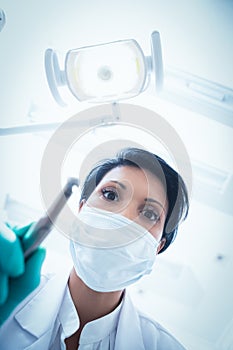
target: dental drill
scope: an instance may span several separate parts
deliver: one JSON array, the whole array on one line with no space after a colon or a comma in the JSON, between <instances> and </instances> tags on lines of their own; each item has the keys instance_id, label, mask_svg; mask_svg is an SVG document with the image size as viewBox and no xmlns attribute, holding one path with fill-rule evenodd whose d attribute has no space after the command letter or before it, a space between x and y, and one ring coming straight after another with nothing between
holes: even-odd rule
<instances>
[{"instance_id":1,"label":"dental drill","mask_svg":"<svg viewBox=\"0 0 233 350\"><path fill-rule=\"evenodd\" d=\"M53 223L61 211L72 194L73 190L72 191L73 186L79 186L79 181L75 178L69 178L65 186L51 205L48 210L46 215L38 220L35 224L33 224L22 240L22 244L24 252L24 259L28 258L48 235L53 227Z\"/></svg>"}]
</instances>

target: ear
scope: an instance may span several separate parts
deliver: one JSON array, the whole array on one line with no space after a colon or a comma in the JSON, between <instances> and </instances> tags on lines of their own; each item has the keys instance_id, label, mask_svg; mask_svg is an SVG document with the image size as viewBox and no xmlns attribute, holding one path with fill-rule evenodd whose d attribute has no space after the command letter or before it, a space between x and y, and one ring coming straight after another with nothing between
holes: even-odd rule
<instances>
[{"instance_id":1,"label":"ear","mask_svg":"<svg viewBox=\"0 0 233 350\"><path fill-rule=\"evenodd\" d=\"M166 242L166 238L162 238L158 246L157 250L157 254L161 251L164 246Z\"/></svg>"},{"instance_id":2,"label":"ear","mask_svg":"<svg viewBox=\"0 0 233 350\"><path fill-rule=\"evenodd\" d=\"M86 200L84 199L80 202L79 207L79 208L78 212L80 212L80 211L85 203L86 203Z\"/></svg>"}]
</instances>

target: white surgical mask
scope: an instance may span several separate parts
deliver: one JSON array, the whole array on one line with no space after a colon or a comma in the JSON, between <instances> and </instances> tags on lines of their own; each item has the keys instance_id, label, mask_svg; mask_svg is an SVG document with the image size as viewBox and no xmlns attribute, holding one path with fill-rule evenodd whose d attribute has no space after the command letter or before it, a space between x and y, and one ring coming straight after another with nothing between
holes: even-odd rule
<instances>
[{"instance_id":1,"label":"white surgical mask","mask_svg":"<svg viewBox=\"0 0 233 350\"><path fill-rule=\"evenodd\" d=\"M156 256L156 252L159 242L144 228L132 221L120 215L94 208L89 207L85 204L78 216L78 220L72 224L70 248L75 270L77 274L89 288L101 292L108 292L121 290L137 281L143 276L151 272Z\"/></svg>"}]
</instances>

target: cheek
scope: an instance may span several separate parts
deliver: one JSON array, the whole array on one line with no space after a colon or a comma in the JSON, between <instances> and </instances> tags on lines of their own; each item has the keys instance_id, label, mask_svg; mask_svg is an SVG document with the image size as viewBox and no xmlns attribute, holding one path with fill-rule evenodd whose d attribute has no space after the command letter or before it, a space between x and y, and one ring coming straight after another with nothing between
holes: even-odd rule
<instances>
[{"instance_id":1,"label":"cheek","mask_svg":"<svg viewBox=\"0 0 233 350\"><path fill-rule=\"evenodd\" d=\"M156 240L159 241L161 240L163 232L163 230L158 230L158 229L156 230L154 229L149 231Z\"/></svg>"},{"instance_id":2,"label":"cheek","mask_svg":"<svg viewBox=\"0 0 233 350\"><path fill-rule=\"evenodd\" d=\"M102 199L101 201L100 194L97 192L93 192L95 193L92 193L90 197L87 200L87 204L90 206L96 207L100 207L102 202L104 201Z\"/></svg>"},{"instance_id":3,"label":"cheek","mask_svg":"<svg viewBox=\"0 0 233 350\"><path fill-rule=\"evenodd\" d=\"M160 241L162 237L164 229L165 221L166 220L162 220L160 221L153 227L149 231L153 236L154 238L155 236L156 240Z\"/></svg>"}]
</instances>

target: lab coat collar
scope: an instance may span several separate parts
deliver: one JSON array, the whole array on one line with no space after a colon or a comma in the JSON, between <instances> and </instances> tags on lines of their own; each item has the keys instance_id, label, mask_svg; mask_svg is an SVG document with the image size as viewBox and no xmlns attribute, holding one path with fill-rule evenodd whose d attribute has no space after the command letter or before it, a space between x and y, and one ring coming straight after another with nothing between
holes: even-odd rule
<instances>
[{"instance_id":1,"label":"lab coat collar","mask_svg":"<svg viewBox=\"0 0 233 350\"><path fill-rule=\"evenodd\" d=\"M64 335L64 339L72 335L79 328L80 324L80 322L79 317L72 299L69 288L67 283L65 290L64 296L62 301L58 315L58 318L63 330Z\"/></svg>"},{"instance_id":2,"label":"lab coat collar","mask_svg":"<svg viewBox=\"0 0 233 350\"><path fill-rule=\"evenodd\" d=\"M42 337L49 329L53 330L52 329L57 316L57 312L65 291L66 282L69 276L70 270L66 271L63 271L61 279L61 272L58 276L57 274L50 275L49 280L48 277L42 276L40 285L34 292L34 294L30 301L25 300L25 305L15 314L15 318L22 328L38 338ZM39 315L36 319L31 315ZM56 290L54 290L54 285L56 285ZM54 298L52 297L55 293L56 295ZM55 278L56 280L56 284L54 284Z\"/></svg>"},{"instance_id":3,"label":"lab coat collar","mask_svg":"<svg viewBox=\"0 0 233 350\"><path fill-rule=\"evenodd\" d=\"M16 320L23 329L37 338L35 340L31 345L26 348L27 350L48 348L50 339L49 332L52 334L53 326L57 316L57 312L64 296L65 290L69 276L70 270L61 274L54 275L48 279L43 277L40 285L35 292L34 290L33 296L29 302L26 298L24 305L16 312L15 317ZM127 291L125 291L125 295L120 306L113 313L113 317L116 322L118 321L114 350L130 350L134 349L141 350L145 350L140 324L140 319ZM85 329L83 329L82 341L85 342ZM34 315L41 315L36 319L31 316ZM54 282L56 278L56 290L54 290ZM56 297L52 299L53 294L56 293Z\"/></svg>"},{"instance_id":4,"label":"lab coat collar","mask_svg":"<svg viewBox=\"0 0 233 350\"><path fill-rule=\"evenodd\" d=\"M100 341L109 335L113 330L117 328L119 317L121 310L123 302L123 301L112 311L112 312L98 319L92 321L86 324L83 329L81 333L80 341L80 345L84 345L97 342ZM123 300L124 300L124 294L123 296Z\"/></svg>"},{"instance_id":5,"label":"lab coat collar","mask_svg":"<svg viewBox=\"0 0 233 350\"><path fill-rule=\"evenodd\" d=\"M128 350L134 349L141 350L145 350L140 323L140 319L135 307L132 302L130 297L127 291L126 291L119 319L117 330L115 345L115 350L123 350L121 349Z\"/></svg>"}]
</instances>

